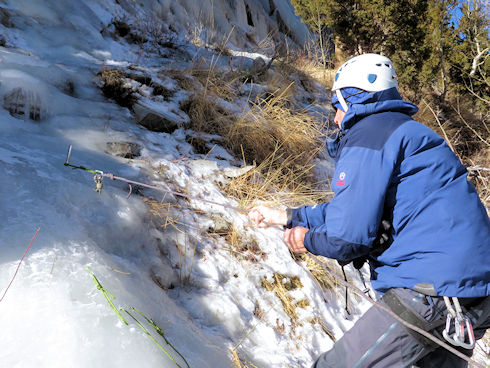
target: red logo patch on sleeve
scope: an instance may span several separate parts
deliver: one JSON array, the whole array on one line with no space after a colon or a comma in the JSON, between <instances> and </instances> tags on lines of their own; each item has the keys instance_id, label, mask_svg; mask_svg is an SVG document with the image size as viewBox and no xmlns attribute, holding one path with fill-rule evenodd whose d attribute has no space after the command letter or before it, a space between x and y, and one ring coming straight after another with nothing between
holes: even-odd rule
<instances>
[{"instance_id":1,"label":"red logo patch on sleeve","mask_svg":"<svg viewBox=\"0 0 490 368\"><path fill-rule=\"evenodd\" d=\"M343 186L345 185L345 180L346 174L345 172L341 172L339 176L339 180L336 181L336 185Z\"/></svg>"}]
</instances>

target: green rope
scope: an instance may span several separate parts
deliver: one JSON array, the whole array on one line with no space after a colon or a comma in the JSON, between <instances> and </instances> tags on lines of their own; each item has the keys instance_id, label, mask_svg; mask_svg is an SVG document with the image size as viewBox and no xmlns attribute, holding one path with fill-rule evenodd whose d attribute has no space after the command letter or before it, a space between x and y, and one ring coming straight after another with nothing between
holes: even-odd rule
<instances>
[{"instance_id":1,"label":"green rope","mask_svg":"<svg viewBox=\"0 0 490 368\"><path fill-rule=\"evenodd\" d=\"M127 325L129 325L112 301L115 297L109 292L105 289L93 273L90 268L86 265L85 267L91 275L96 286L103 294L110 307L111 307L118 316L122 322L123 322Z\"/></svg>"},{"instance_id":2,"label":"green rope","mask_svg":"<svg viewBox=\"0 0 490 368\"><path fill-rule=\"evenodd\" d=\"M126 312L138 325L151 339L179 368L182 368L174 359L152 335L130 312L123 308L119 310Z\"/></svg>"},{"instance_id":3,"label":"green rope","mask_svg":"<svg viewBox=\"0 0 490 368\"><path fill-rule=\"evenodd\" d=\"M121 313L121 311L126 312L138 325L153 341L179 368L182 368L175 360L155 338L151 334L130 312L123 308L118 309L111 300L115 298L111 293L105 289L88 266L86 265L85 267L88 271L92 277L97 289L101 291L109 305L123 322L127 325L130 325L124 318ZM149 318L136 308L132 307L130 308L135 311L143 317L155 330L165 341L184 361L188 368L190 368L189 364L183 356L168 340L165 336L164 332L155 322L155 321Z\"/></svg>"},{"instance_id":4,"label":"green rope","mask_svg":"<svg viewBox=\"0 0 490 368\"><path fill-rule=\"evenodd\" d=\"M135 311L141 315L155 330L165 341L168 345L172 347L172 348L184 361L188 368L190 368L189 364L188 363L184 357L169 341L166 337L163 330L157 325L155 321L149 318L136 308L135 307L131 307L131 309Z\"/></svg>"},{"instance_id":5,"label":"green rope","mask_svg":"<svg viewBox=\"0 0 490 368\"><path fill-rule=\"evenodd\" d=\"M72 165L68 163L64 163L64 166L70 167L75 170L76 169L78 169L89 172L94 174L101 173L101 171L99 170L95 170L89 169L83 166L78 166Z\"/></svg>"}]
</instances>

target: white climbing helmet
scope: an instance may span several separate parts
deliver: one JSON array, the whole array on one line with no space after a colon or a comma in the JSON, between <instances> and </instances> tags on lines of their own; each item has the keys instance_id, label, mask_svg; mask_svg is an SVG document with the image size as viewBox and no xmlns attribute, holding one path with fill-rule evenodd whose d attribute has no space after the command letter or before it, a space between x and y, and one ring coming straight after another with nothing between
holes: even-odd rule
<instances>
[{"instance_id":1,"label":"white climbing helmet","mask_svg":"<svg viewBox=\"0 0 490 368\"><path fill-rule=\"evenodd\" d=\"M365 54L351 58L340 67L336 73L332 90L336 92L338 98L343 108L347 111L347 105L340 91L342 88L353 87L361 89L370 92L382 91L390 88L398 86L396 75L392 61L387 57L377 54Z\"/></svg>"}]
</instances>

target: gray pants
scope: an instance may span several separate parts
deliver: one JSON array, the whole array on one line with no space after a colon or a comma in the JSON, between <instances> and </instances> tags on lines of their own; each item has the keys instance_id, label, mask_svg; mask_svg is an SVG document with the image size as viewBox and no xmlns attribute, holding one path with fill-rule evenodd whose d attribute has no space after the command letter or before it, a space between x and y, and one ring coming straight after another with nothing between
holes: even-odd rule
<instances>
[{"instance_id":1,"label":"gray pants","mask_svg":"<svg viewBox=\"0 0 490 368\"><path fill-rule=\"evenodd\" d=\"M373 305L334 346L331 350L320 355L314 364L312 368L384 368L409 367L414 366L422 368L438 367L453 368L467 367L466 362L443 348L424 344L413 336L406 328L386 312ZM440 320L445 320L446 308L442 298L427 297L422 294L406 289L393 289L397 296L410 306L411 310L431 323ZM460 299L461 304L467 304L467 311L474 328L475 338L480 339L484 334L486 329L490 327L490 308L489 297L483 300ZM472 351L461 351L467 355L471 356ZM435 330L442 331L444 324Z\"/></svg>"}]
</instances>

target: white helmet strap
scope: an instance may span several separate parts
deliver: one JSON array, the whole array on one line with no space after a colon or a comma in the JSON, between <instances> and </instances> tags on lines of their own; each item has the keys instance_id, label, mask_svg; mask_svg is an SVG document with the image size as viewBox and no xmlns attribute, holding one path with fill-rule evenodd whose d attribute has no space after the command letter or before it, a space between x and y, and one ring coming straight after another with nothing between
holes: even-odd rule
<instances>
[{"instance_id":1,"label":"white helmet strap","mask_svg":"<svg viewBox=\"0 0 490 368\"><path fill-rule=\"evenodd\" d=\"M347 112L348 108L347 104L341 93L340 89L338 89L335 91L338 99L345 112Z\"/></svg>"}]
</instances>

